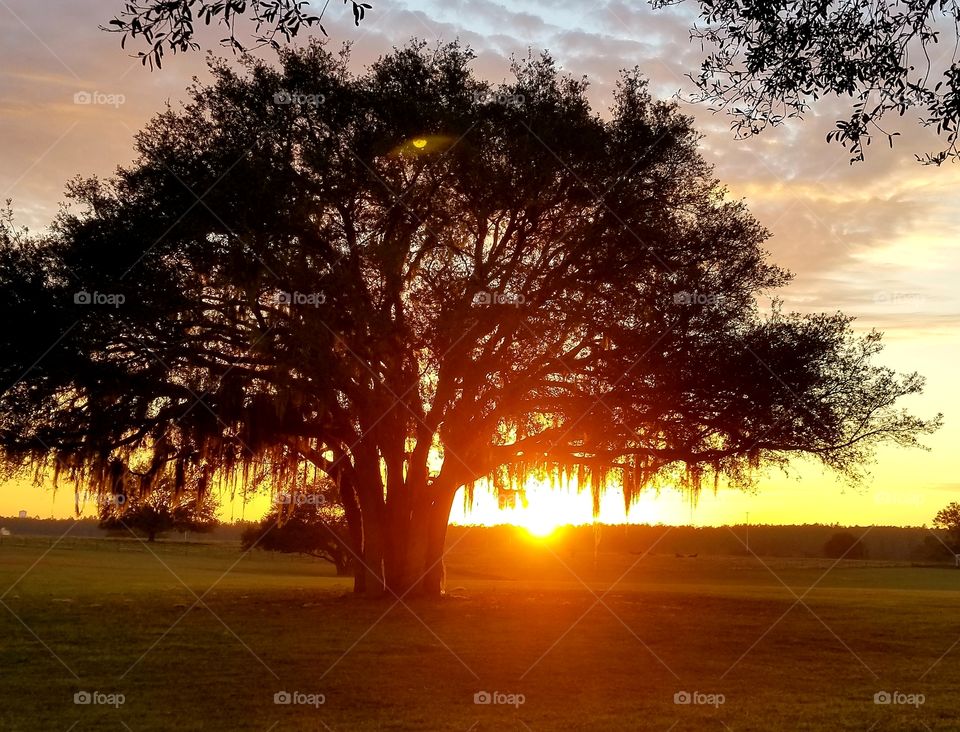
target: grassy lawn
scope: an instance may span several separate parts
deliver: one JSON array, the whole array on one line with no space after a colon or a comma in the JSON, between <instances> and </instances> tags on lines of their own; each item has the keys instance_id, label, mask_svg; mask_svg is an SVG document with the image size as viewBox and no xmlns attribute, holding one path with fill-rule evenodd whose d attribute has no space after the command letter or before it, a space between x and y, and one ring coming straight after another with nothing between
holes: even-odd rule
<instances>
[{"instance_id":1,"label":"grassy lawn","mask_svg":"<svg viewBox=\"0 0 960 732\"><path fill-rule=\"evenodd\" d=\"M0 728L7 730L541 730L622 729L667 730L960 730L960 619L960 571L864 562L738 558L675 559L672 555L569 555L559 547L518 537L491 547L472 541L452 546L448 566L449 596L440 602L356 600L349 595L349 582L335 577L324 562L259 553L243 558L232 545L188 545L165 541L149 548L132 541L6 539L0 550L0 645ZM74 693L123 694L122 706L74 704ZM923 694L923 704L874 704L874 693ZM274 704L274 694L323 695L323 704ZM498 704L474 704L474 695L499 691ZM675 704L675 695L685 692L706 703Z\"/></svg>"}]
</instances>

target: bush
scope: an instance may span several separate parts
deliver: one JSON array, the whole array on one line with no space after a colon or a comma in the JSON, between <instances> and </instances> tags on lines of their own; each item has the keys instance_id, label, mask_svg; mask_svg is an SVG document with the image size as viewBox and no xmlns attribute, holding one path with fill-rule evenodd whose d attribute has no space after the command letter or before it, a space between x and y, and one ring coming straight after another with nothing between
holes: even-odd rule
<instances>
[{"instance_id":1,"label":"bush","mask_svg":"<svg viewBox=\"0 0 960 732\"><path fill-rule=\"evenodd\" d=\"M823 556L834 559L865 559L867 555L866 548L860 539L850 532L838 532L831 536L824 545L823 550Z\"/></svg>"}]
</instances>

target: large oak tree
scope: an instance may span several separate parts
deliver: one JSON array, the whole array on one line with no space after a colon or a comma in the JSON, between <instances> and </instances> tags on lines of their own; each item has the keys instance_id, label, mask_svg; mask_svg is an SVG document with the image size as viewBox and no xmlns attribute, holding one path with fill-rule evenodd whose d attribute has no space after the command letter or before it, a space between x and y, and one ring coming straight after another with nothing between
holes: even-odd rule
<instances>
[{"instance_id":1,"label":"large oak tree","mask_svg":"<svg viewBox=\"0 0 960 732\"><path fill-rule=\"evenodd\" d=\"M321 45L283 53L279 69L248 59L242 71L214 63L211 84L195 86L189 105L161 113L136 137L137 160L108 180L77 179L69 187L73 203L44 238L19 237L6 225L0 255L3 308L13 326L2 332L0 436L6 462L64 473L87 489L146 493L163 481L200 493L233 481L247 489L298 490L322 477L336 482L358 560L357 590L439 593L445 533L454 494L487 478L505 495L536 473L599 495L610 485L622 486L627 506L646 488L664 480L697 491L705 479L747 483L756 470L803 453L855 480L878 442L907 445L937 425L896 409L899 398L919 391L923 380L875 365L879 335L855 336L844 315L761 314L756 299L789 280L761 248L767 234L740 202L730 200L698 153L696 132L673 105L652 100L637 73L623 75L612 110L592 113L582 81L562 75L545 55L516 64L514 80L494 89L470 73L471 53L456 44L430 49L414 43L385 57L360 76Z\"/></svg>"}]
</instances>

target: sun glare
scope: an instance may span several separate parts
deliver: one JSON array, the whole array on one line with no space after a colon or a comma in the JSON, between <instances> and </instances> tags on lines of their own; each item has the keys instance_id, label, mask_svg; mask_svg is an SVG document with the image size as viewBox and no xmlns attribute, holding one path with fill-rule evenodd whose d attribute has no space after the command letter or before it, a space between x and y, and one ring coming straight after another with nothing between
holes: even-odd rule
<instances>
[{"instance_id":1,"label":"sun glare","mask_svg":"<svg viewBox=\"0 0 960 732\"><path fill-rule=\"evenodd\" d=\"M422 135L406 139L390 151L389 156L409 159L415 159L424 155L429 155L447 150L456 143L457 139L449 135L434 134L432 135Z\"/></svg>"},{"instance_id":2,"label":"sun glare","mask_svg":"<svg viewBox=\"0 0 960 732\"><path fill-rule=\"evenodd\" d=\"M531 535L537 538L547 538L563 523L558 518L550 515L529 513L522 518L522 523L517 524Z\"/></svg>"},{"instance_id":3,"label":"sun glare","mask_svg":"<svg viewBox=\"0 0 960 732\"><path fill-rule=\"evenodd\" d=\"M578 492L573 484L569 489L553 488L547 483L532 478L527 481L525 488L525 500L518 499L514 505L501 508L493 491L488 487L478 486L474 495L473 506L465 506L463 500L456 500L451 517L451 523L465 525L511 525L519 527L532 537L543 539L549 537L562 526L591 524L596 520L602 523L615 524L628 522L641 523L655 523L661 519L661 507L653 502L642 502L631 510L629 517L624 513L622 496L616 488L611 488L609 494L602 497L599 516L593 516L592 498L589 491Z\"/></svg>"}]
</instances>

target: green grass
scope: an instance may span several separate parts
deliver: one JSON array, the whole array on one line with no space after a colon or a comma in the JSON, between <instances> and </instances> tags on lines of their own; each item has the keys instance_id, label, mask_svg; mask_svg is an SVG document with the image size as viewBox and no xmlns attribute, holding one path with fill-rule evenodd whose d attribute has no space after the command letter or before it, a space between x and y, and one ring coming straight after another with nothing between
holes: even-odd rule
<instances>
[{"instance_id":1,"label":"green grass","mask_svg":"<svg viewBox=\"0 0 960 732\"><path fill-rule=\"evenodd\" d=\"M960 636L960 571L865 562L764 559L620 555L571 555L560 547L517 538L491 546L473 540L452 547L448 564L449 596L440 602L356 600L323 562L256 552L243 560L234 546L87 540L5 539L0 549L0 605L0 728L7 730L586 730L868 730L960 730L960 645L950 650ZM123 706L74 705L73 694L82 690L124 694ZM922 706L875 705L873 695L880 690L925 694ZM323 706L274 705L274 693L283 690L325 695ZM521 706L474 705L474 694L482 690L525 695ZM724 695L723 705L676 705L678 690Z\"/></svg>"}]
</instances>

